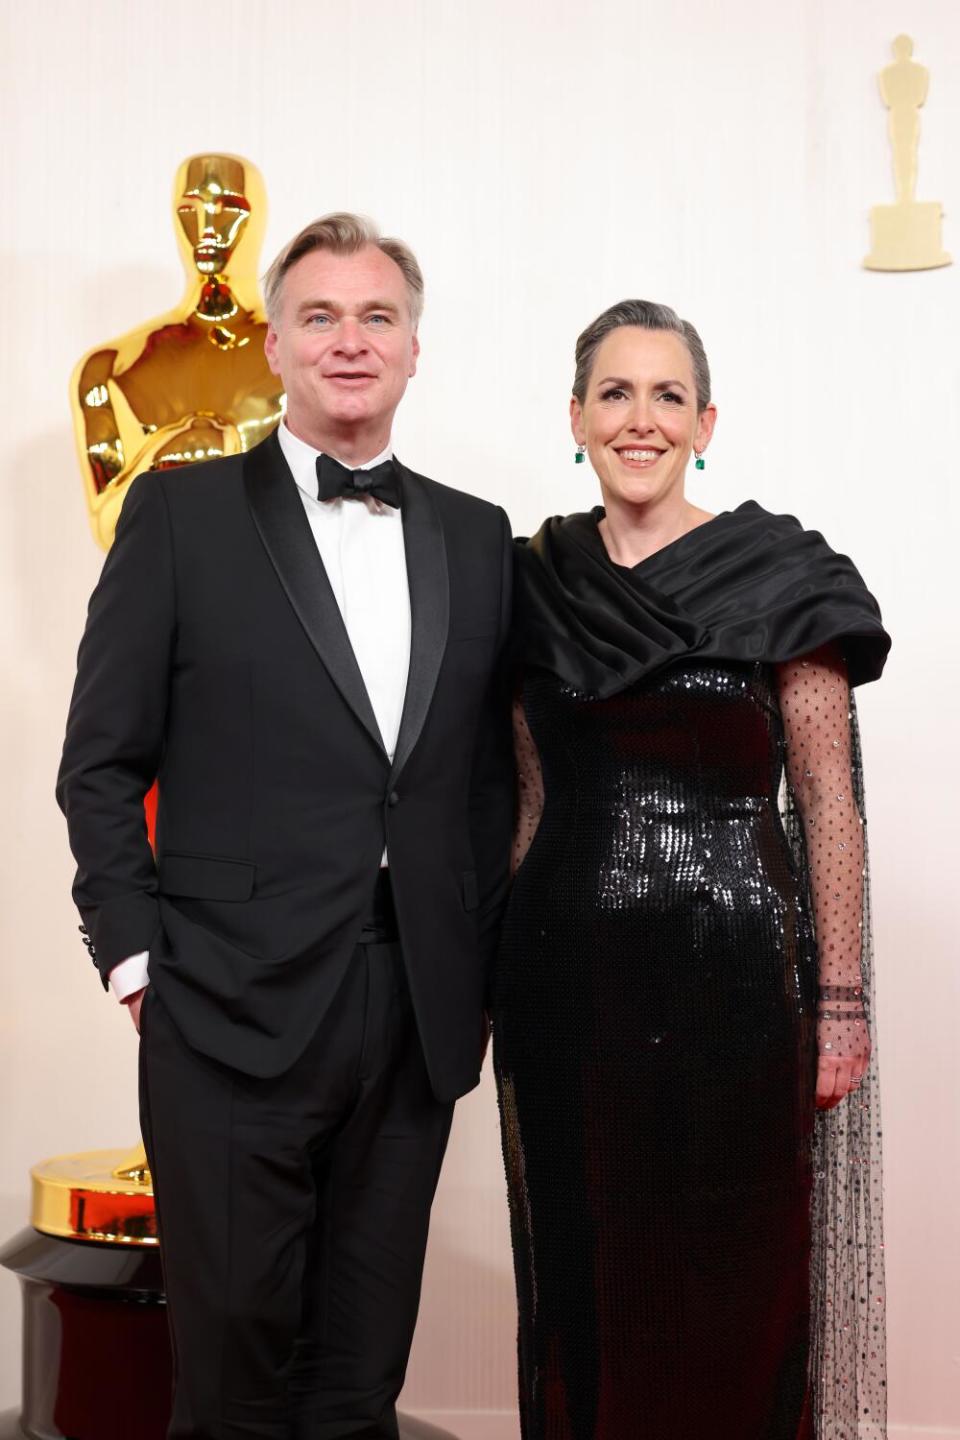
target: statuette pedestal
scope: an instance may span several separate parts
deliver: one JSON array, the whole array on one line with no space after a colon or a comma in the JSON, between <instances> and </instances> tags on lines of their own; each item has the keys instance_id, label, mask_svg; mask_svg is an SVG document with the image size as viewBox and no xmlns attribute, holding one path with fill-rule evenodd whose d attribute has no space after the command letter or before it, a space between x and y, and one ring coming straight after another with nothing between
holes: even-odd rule
<instances>
[{"instance_id":1,"label":"statuette pedestal","mask_svg":"<svg viewBox=\"0 0 960 1440\"><path fill-rule=\"evenodd\" d=\"M942 207L939 202L913 202L873 207L870 212L872 248L863 263L866 268L882 271L910 271L936 268L951 264L951 257L942 247Z\"/></svg>"}]
</instances>

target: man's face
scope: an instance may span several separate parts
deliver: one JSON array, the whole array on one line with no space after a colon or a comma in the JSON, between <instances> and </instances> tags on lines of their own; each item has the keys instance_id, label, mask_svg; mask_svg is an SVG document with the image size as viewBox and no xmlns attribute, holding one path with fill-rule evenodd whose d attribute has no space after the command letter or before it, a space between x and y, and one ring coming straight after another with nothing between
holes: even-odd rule
<instances>
[{"instance_id":1,"label":"man's face","mask_svg":"<svg viewBox=\"0 0 960 1440\"><path fill-rule=\"evenodd\" d=\"M325 431L385 431L384 442L394 413L415 370L419 344L411 321L406 280L396 263L375 246L367 246L354 254L340 255L316 249L300 259L284 276L278 315L269 327L265 348L271 371L281 377L287 396L287 416L293 430L307 440Z\"/></svg>"}]
</instances>

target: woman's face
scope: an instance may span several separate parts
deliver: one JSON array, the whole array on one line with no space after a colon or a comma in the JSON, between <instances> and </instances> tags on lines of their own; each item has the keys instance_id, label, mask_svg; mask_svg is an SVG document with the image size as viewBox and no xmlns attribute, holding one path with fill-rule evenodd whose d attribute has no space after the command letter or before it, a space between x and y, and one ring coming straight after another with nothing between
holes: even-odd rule
<instances>
[{"instance_id":1,"label":"woman's face","mask_svg":"<svg viewBox=\"0 0 960 1440\"><path fill-rule=\"evenodd\" d=\"M584 402L571 400L571 423L577 444L585 444L608 506L611 500L644 505L683 489L684 474L692 449L705 450L713 430L717 410L712 404L699 414L691 356L683 339L674 333L624 326L608 334L597 351Z\"/></svg>"}]
</instances>

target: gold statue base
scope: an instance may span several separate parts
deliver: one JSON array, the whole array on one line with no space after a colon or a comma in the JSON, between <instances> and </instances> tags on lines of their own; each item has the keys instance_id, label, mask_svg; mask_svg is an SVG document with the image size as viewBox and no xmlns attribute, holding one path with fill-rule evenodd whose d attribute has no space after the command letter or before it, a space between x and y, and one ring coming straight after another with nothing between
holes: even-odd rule
<instances>
[{"instance_id":1,"label":"gold statue base","mask_svg":"<svg viewBox=\"0 0 960 1440\"><path fill-rule=\"evenodd\" d=\"M31 1224L42 1233L61 1238L131 1246L155 1246L159 1243L152 1183L142 1146L132 1150L101 1150L61 1156L37 1164L31 1169L32 1193Z\"/></svg>"},{"instance_id":2,"label":"gold statue base","mask_svg":"<svg viewBox=\"0 0 960 1440\"><path fill-rule=\"evenodd\" d=\"M916 271L942 267L952 263L952 257L942 249L942 208L939 202L905 202L900 204L875 206L870 211L872 246L870 253L863 262L865 268L880 271Z\"/></svg>"}]
</instances>

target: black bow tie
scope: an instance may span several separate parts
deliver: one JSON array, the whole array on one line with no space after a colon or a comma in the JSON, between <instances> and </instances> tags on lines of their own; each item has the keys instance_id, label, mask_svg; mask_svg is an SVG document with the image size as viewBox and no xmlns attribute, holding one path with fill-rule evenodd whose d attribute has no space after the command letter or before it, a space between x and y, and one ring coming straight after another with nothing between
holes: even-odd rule
<instances>
[{"instance_id":1,"label":"black bow tie","mask_svg":"<svg viewBox=\"0 0 960 1440\"><path fill-rule=\"evenodd\" d=\"M341 497L358 498L368 494L394 508L401 508L401 490L400 483L392 458L370 469L351 470L326 454L320 454L316 463L318 482L318 499L323 502Z\"/></svg>"}]
</instances>

